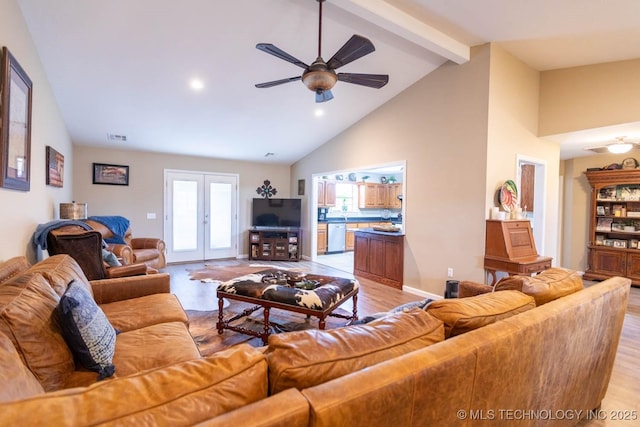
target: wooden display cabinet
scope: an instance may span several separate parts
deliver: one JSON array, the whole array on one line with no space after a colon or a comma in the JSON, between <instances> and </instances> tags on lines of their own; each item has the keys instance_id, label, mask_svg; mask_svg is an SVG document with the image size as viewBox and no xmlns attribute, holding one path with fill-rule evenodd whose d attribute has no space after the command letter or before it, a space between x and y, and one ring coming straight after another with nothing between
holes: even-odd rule
<instances>
[{"instance_id":1,"label":"wooden display cabinet","mask_svg":"<svg viewBox=\"0 0 640 427\"><path fill-rule=\"evenodd\" d=\"M299 261L300 257L301 241L302 230L298 228L276 228L260 227L259 229L254 228L249 231L249 260L271 260L294 261Z\"/></svg>"},{"instance_id":2,"label":"wooden display cabinet","mask_svg":"<svg viewBox=\"0 0 640 427\"><path fill-rule=\"evenodd\" d=\"M588 280L602 280L615 276L621 276L631 278L633 286L640 286L640 169L623 169L621 170L601 170L584 172L591 187L591 198L589 210L589 216L588 267L583 277Z\"/></svg>"}]
</instances>

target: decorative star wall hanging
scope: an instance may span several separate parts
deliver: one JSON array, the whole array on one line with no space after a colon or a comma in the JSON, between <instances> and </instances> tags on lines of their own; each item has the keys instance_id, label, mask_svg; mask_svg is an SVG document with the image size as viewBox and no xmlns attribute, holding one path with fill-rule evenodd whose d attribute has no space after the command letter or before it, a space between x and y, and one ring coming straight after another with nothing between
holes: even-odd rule
<instances>
[{"instance_id":1,"label":"decorative star wall hanging","mask_svg":"<svg viewBox=\"0 0 640 427\"><path fill-rule=\"evenodd\" d=\"M256 192L260 195L265 198L269 198L276 195L277 193L277 189L271 186L271 184L269 180L268 179L264 181L263 185L257 188Z\"/></svg>"}]
</instances>

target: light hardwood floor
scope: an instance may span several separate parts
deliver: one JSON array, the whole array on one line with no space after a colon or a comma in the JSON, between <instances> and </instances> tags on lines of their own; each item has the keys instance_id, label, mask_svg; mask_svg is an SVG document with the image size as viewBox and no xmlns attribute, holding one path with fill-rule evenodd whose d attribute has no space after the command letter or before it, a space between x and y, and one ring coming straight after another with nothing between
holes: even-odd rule
<instances>
[{"instance_id":1,"label":"light hardwood floor","mask_svg":"<svg viewBox=\"0 0 640 427\"><path fill-rule=\"evenodd\" d=\"M640 288L632 288L615 364L608 390L601 407L601 419L584 420L578 425L582 427L621 426L640 426ZM210 311L217 309L216 284L206 284L190 280L188 274L188 270L196 270L204 267L205 263L172 264L163 270L171 274L171 289L179 298L185 309L190 310ZM358 313L360 317L387 310L401 304L422 299L422 297L405 292L365 279L359 279L361 286L358 301ZM290 268L304 268L307 272L343 277L353 277L350 273L309 261L301 261L297 263L269 262L260 262L265 264ZM223 265L237 265L250 264L245 260L224 260L210 262L206 264ZM613 420L614 417L625 414L634 419L624 420Z\"/></svg>"}]
</instances>

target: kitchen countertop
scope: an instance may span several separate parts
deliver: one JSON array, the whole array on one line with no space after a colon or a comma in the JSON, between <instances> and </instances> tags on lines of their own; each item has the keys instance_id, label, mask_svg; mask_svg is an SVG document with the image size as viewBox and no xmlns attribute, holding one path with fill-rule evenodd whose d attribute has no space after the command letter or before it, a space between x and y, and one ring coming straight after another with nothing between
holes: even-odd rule
<instances>
[{"instance_id":1,"label":"kitchen countertop","mask_svg":"<svg viewBox=\"0 0 640 427\"><path fill-rule=\"evenodd\" d=\"M360 232L372 234L376 234L390 236L404 236L404 232L402 231L394 232L390 232L374 230L374 229L369 227L367 228L359 228L355 230L356 233L360 233Z\"/></svg>"},{"instance_id":2,"label":"kitchen countertop","mask_svg":"<svg viewBox=\"0 0 640 427\"><path fill-rule=\"evenodd\" d=\"M395 217L384 218L379 216L377 217L347 217L346 219L341 217L330 217L323 221L317 221L320 223L358 223L381 222L390 222L394 224L400 224L403 222Z\"/></svg>"}]
</instances>

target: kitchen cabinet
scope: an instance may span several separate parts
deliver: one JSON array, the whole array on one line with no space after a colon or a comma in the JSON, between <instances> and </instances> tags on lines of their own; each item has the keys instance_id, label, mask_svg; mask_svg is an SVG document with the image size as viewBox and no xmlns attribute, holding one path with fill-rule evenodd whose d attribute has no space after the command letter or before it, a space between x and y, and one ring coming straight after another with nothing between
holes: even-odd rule
<instances>
[{"instance_id":1,"label":"kitchen cabinet","mask_svg":"<svg viewBox=\"0 0 640 427\"><path fill-rule=\"evenodd\" d=\"M354 230L356 229L355 224L349 225L351 224L347 224L346 234L345 245L345 250L348 251L353 251L355 247L355 232Z\"/></svg>"},{"instance_id":2,"label":"kitchen cabinet","mask_svg":"<svg viewBox=\"0 0 640 427\"><path fill-rule=\"evenodd\" d=\"M634 286L640 285L640 169L622 169L618 170L609 170L587 171L585 174L592 189L590 205L588 215L589 220L588 267L583 277L588 280L603 280L613 276L623 276L631 279Z\"/></svg>"},{"instance_id":3,"label":"kitchen cabinet","mask_svg":"<svg viewBox=\"0 0 640 427\"><path fill-rule=\"evenodd\" d=\"M327 223L318 223L317 228L317 254L325 254L327 251L327 227L328 229Z\"/></svg>"},{"instance_id":4,"label":"kitchen cabinet","mask_svg":"<svg viewBox=\"0 0 640 427\"><path fill-rule=\"evenodd\" d=\"M319 180L318 183L318 207L336 207L336 185L335 181Z\"/></svg>"},{"instance_id":5,"label":"kitchen cabinet","mask_svg":"<svg viewBox=\"0 0 640 427\"><path fill-rule=\"evenodd\" d=\"M402 183L388 184L364 183L358 185L359 196L358 200L359 208L389 208L398 209L402 208L400 200L398 200L397 196L402 193Z\"/></svg>"},{"instance_id":6,"label":"kitchen cabinet","mask_svg":"<svg viewBox=\"0 0 640 427\"><path fill-rule=\"evenodd\" d=\"M403 267L404 235L396 233L373 232L366 230L357 230L355 234L354 271L354 275L363 277L398 289L402 289L403 277Z\"/></svg>"},{"instance_id":7,"label":"kitchen cabinet","mask_svg":"<svg viewBox=\"0 0 640 427\"><path fill-rule=\"evenodd\" d=\"M387 207L394 209L402 209L402 202L398 198L398 196L402 195L402 183L395 183L393 184L388 184L387 200Z\"/></svg>"},{"instance_id":8,"label":"kitchen cabinet","mask_svg":"<svg viewBox=\"0 0 640 427\"><path fill-rule=\"evenodd\" d=\"M387 186L382 184L368 183L359 184L358 188L359 194L358 200L359 208L382 208L386 207L388 197L387 194Z\"/></svg>"}]
</instances>

